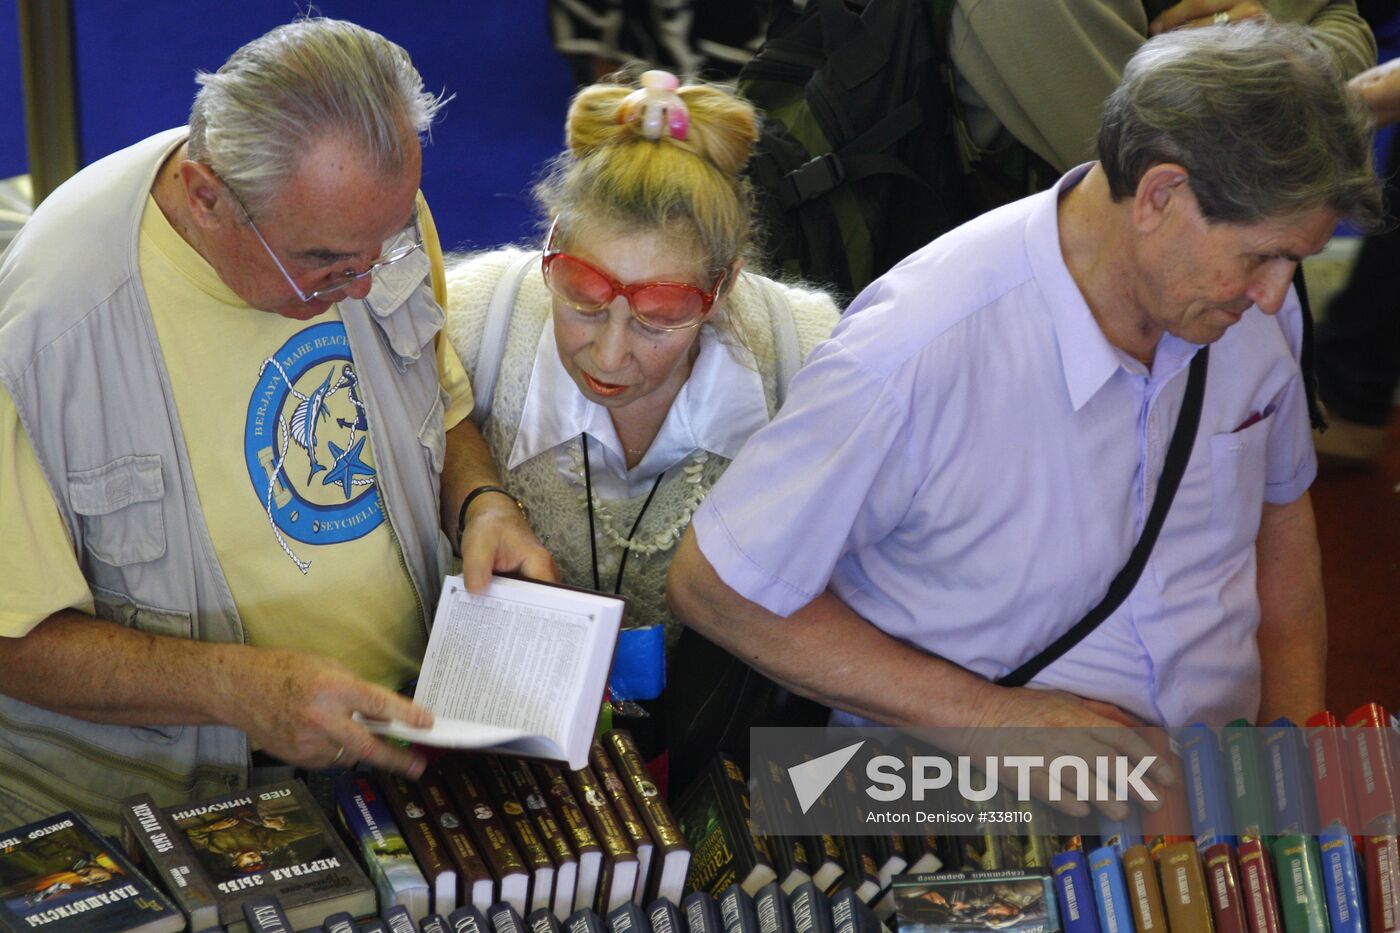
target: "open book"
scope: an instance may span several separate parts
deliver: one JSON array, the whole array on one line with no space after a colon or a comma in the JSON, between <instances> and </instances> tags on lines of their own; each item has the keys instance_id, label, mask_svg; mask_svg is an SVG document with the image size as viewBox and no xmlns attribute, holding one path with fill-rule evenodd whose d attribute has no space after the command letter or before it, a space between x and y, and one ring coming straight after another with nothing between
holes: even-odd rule
<instances>
[{"instance_id":1,"label":"open book","mask_svg":"<svg viewBox=\"0 0 1400 933\"><path fill-rule=\"evenodd\" d=\"M361 720L371 731L432 746L488 749L566 762L571 770L586 766L626 602L617 596L497 576L480 594L467 591L461 577L450 576L445 580L414 699L435 714L431 729L415 729L397 721Z\"/></svg>"}]
</instances>

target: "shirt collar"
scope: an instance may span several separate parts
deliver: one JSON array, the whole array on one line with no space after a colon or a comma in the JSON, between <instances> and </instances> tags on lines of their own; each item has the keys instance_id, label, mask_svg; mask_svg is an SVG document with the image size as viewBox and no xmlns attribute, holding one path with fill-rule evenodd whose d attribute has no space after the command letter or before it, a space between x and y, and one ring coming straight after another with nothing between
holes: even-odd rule
<instances>
[{"instance_id":1,"label":"shirt collar","mask_svg":"<svg viewBox=\"0 0 1400 933\"><path fill-rule=\"evenodd\" d=\"M508 462L509 470L586 432L612 455L605 458L615 472L632 482L650 479L679 463L698 448L732 460L749 436L768 422L767 402L759 372L745 363L749 356L726 345L708 324L700 329L700 351L646 456L630 471L624 471L625 456L607 409L585 397L561 363L552 325L546 324L539 339L518 432Z\"/></svg>"}]
</instances>

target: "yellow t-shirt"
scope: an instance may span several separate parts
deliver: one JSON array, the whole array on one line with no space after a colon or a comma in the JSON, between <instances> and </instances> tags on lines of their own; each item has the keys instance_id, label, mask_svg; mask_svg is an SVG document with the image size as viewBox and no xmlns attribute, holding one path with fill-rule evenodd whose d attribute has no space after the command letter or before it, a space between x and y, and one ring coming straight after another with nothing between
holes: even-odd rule
<instances>
[{"instance_id":1,"label":"yellow t-shirt","mask_svg":"<svg viewBox=\"0 0 1400 933\"><path fill-rule=\"evenodd\" d=\"M250 308L220 280L212 268L175 231L151 199L142 218L139 252L140 269L171 383L199 499L218 558L252 645L302 649L338 658L363 678L394 688L417 671L426 639L410 579L381 506L374 473L373 432L360 405L357 380L338 306L310 321L297 321ZM8 395L0 392L0 540L33 544L3 549L0 578L24 581L0 609L0 635L22 635L50 613L65 608L91 609L90 598L63 526ZM443 385L452 399L445 421L449 429L470 411L472 400L466 374L445 340L439 340L437 353ZM436 246L430 219L420 203L423 230L432 254Z\"/></svg>"}]
</instances>

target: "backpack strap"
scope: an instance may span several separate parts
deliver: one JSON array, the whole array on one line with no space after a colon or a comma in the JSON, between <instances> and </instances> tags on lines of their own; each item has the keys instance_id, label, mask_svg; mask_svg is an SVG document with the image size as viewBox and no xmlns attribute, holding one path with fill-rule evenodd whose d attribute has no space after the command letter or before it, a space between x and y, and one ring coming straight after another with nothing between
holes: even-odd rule
<instances>
[{"instance_id":1,"label":"backpack strap","mask_svg":"<svg viewBox=\"0 0 1400 933\"><path fill-rule=\"evenodd\" d=\"M785 400L788 385L802 363L796 327L791 307L780 285L762 276L746 274L745 278L752 283L763 300L768 312L772 333L776 372L775 409L780 408Z\"/></svg>"},{"instance_id":2,"label":"backpack strap","mask_svg":"<svg viewBox=\"0 0 1400 933\"><path fill-rule=\"evenodd\" d=\"M1203 404L1209 347L1199 349L1191 361L1185 394L1166 456L1155 496L1140 537L1124 566L1111 583L1103 599L1072 627L1032 658L996 681L999 686L1022 687L1044 669L1084 639L1115 611L1136 585L1161 529L1191 454Z\"/></svg>"},{"instance_id":3,"label":"backpack strap","mask_svg":"<svg viewBox=\"0 0 1400 933\"><path fill-rule=\"evenodd\" d=\"M493 396L505 348L507 331L520 286L528 269L539 262L540 254L531 250L511 259L499 279L489 304L481 343L479 347L472 379L474 402L471 418L478 428L482 427L490 414Z\"/></svg>"}]
</instances>

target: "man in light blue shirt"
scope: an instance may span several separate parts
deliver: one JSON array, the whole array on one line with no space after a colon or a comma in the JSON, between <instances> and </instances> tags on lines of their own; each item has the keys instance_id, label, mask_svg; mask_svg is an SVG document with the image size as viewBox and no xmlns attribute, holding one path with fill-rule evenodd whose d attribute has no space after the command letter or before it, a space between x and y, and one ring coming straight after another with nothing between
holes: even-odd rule
<instances>
[{"instance_id":1,"label":"man in light blue shirt","mask_svg":"<svg viewBox=\"0 0 1400 933\"><path fill-rule=\"evenodd\" d=\"M1071 170L1054 189L984 215L914 254L859 296L829 341L817 346L777 418L751 440L698 512L671 568L669 595L677 616L781 683L859 719L925 726L1163 724L1306 716L1322 708L1326 635L1318 550L1308 491L1316 470L1299 361L1303 322L1291 279L1300 259L1323 248L1340 218L1370 224L1379 214L1379 192L1369 161L1370 128L1362 107L1297 27L1246 24L1165 34L1142 47L1107 105L1095 162ZM1192 356L1212 344L1201 421L1184 477L1146 568L1129 597L1091 634L1021 690L992 683L1048 646L1101 599L1141 533L1182 403Z\"/></svg>"}]
</instances>

